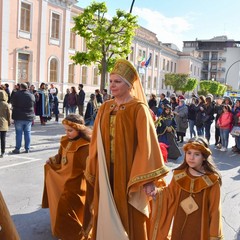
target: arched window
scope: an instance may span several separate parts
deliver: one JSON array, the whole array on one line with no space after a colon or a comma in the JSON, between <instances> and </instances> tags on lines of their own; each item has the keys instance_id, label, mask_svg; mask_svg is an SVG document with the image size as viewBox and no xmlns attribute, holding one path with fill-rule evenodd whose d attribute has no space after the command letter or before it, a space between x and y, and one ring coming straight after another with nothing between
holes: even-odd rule
<instances>
[{"instance_id":1,"label":"arched window","mask_svg":"<svg viewBox=\"0 0 240 240\"><path fill-rule=\"evenodd\" d=\"M58 76L58 62L56 58L52 58L50 61L50 69L49 82L57 82Z\"/></svg>"}]
</instances>

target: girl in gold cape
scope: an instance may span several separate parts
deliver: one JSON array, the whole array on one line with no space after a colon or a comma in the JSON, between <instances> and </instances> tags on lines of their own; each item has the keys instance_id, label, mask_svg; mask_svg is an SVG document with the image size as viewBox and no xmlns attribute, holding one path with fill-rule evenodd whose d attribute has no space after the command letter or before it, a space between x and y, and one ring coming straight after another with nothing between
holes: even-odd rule
<instances>
[{"instance_id":1,"label":"girl in gold cape","mask_svg":"<svg viewBox=\"0 0 240 240\"><path fill-rule=\"evenodd\" d=\"M85 202L86 184L84 173L89 152L89 144L91 136L91 130L84 125L83 117L75 114L69 114L62 122L65 129L66 135L61 138L60 146L58 154L48 160L44 167L45 173L44 189L42 203L42 208L49 208L50 211L51 225L53 235L64 240L80 240L82 237L82 230L83 214Z\"/></svg>"},{"instance_id":2,"label":"girl in gold cape","mask_svg":"<svg viewBox=\"0 0 240 240\"><path fill-rule=\"evenodd\" d=\"M199 137L199 138L188 140L190 141L183 146L185 153L184 161L178 168L174 170L173 177L169 186L159 189L159 193L157 195L157 201L154 202L154 215L152 219L152 240L165 240L169 239L174 240L190 240L194 239L201 240L218 240L223 239L221 219L221 206L220 193L221 177L219 173L212 163L210 150L205 139ZM172 223L172 228L170 231L171 225Z\"/></svg>"},{"instance_id":3,"label":"girl in gold cape","mask_svg":"<svg viewBox=\"0 0 240 240\"><path fill-rule=\"evenodd\" d=\"M149 110L137 72L131 63L123 59L119 59L116 63L110 75L110 89L114 99L105 102L98 111L93 130L93 136L90 145L89 165L88 165L85 173L89 186L87 193L88 201L93 203L93 213L92 226L85 223L85 231L89 230L93 226L91 239L103 240L112 239L149 240L149 223L148 218L151 212L150 202L151 200L145 193L144 188L153 187L153 182L159 180L160 185L164 187L165 183L162 179L168 171L164 164L162 155L160 151L153 120Z\"/></svg>"}]
</instances>

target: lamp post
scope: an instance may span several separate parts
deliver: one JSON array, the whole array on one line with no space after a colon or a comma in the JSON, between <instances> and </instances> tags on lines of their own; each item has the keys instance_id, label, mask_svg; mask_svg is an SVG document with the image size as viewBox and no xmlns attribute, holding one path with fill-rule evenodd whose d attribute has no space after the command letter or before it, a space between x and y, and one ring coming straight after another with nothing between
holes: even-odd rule
<instances>
[{"instance_id":1,"label":"lamp post","mask_svg":"<svg viewBox=\"0 0 240 240\"><path fill-rule=\"evenodd\" d=\"M134 7L135 0L133 0L130 8L130 13L132 13L133 5Z\"/></svg>"},{"instance_id":2,"label":"lamp post","mask_svg":"<svg viewBox=\"0 0 240 240\"><path fill-rule=\"evenodd\" d=\"M233 65L239 62L240 62L240 60L238 60L236 61L231 64L227 70L226 75L225 73L225 78L224 83L226 86L227 82L227 76L229 72L229 71Z\"/></svg>"}]
</instances>

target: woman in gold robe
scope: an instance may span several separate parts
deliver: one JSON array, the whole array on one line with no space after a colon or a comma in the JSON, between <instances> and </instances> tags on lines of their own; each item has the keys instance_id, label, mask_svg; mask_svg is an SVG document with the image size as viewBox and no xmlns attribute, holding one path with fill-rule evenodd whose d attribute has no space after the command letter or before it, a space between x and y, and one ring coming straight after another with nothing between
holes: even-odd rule
<instances>
[{"instance_id":1,"label":"woman in gold robe","mask_svg":"<svg viewBox=\"0 0 240 240\"><path fill-rule=\"evenodd\" d=\"M45 173L44 189L42 203L42 208L49 208L50 212L52 234L57 237L63 240L80 240L82 237L82 227L84 206L85 202L86 184L84 173L86 165L86 161L89 153L89 144L91 136L91 130L84 125L83 117L75 114L70 114L62 121L67 135L62 137L58 154L48 160L44 167Z\"/></svg>"},{"instance_id":2,"label":"woman in gold robe","mask_svg":"<svg viewBox=\"0 0 240 240\"><path fill-rule=\"evenodd\" d=\"M154 182L157 181L162 186L166 185L162 179L168 171L164 164L162 155L160 151L153 120L144 95L138 75L133 65L128 60L120 59L116 63L110 75L110 89L114 99L108 101L103 104L98 111L93 130L93 137L90 145L89 162L87 166L85 175L88 181L87 202L93 202L93 213L92 226L86 222L84 225L86 231L92 229L92 239L102 240L111 239L149 240L149 216L151 213L151 199L146 195L145 191L150 192L154 190Z\"/></svg>"}]
</instances>

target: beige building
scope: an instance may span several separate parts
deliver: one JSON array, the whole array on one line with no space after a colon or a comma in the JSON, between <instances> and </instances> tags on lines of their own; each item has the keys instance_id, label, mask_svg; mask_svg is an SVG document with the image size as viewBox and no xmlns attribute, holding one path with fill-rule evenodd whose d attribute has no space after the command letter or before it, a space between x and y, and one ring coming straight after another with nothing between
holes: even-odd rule
<instances>
[{"instance_id":1,"label":"beige building","mask_svg":"<svg viewBox=\"0 0 240 240\"><path fill-rule=\"evenodd\" d=\"M162 92L166 93L167 91L171 92L173 91L169 86L165 86L164 82L166 73L184 73L189 74L190 77L200 80L202 64L202 60L197 57L195 53L184 53L180 52L174 44L168 44L160 42L157 38L156 34L142 27L136 30L136 35L133 41L132 46L132 53L129 58L134 64L138 70L146 94L154 93L158 95ZM147 61L151 55L151 61L147 67L141 62Z\"/></svg>"},{"instance_id":2,"label":"beige building","mask_svg":"<svg viewBox=\"0 0 240 240\"><path fill-rule=\"evenodd\" d=\"M0 77L1 83L8 83L11 90L16 83L29 82L38 88L41 82L53 83L58 87L61 97L69 87L82 83L87 94L89 94L100 87L100 78L97 67L93 65L89 66L77 65L73 64L71 57L77 51L86 51L84 40L80 36L76 36L70 29L74 26L73 17L80 14L83 10L75 5L79 0L0 0ZM129 60L133 62L139 72L146 94L154 93L158 94L164 92L172 90L164 85L164 75L167 73L188 73L193 77L200 79L199 69L202 62L191 53L184 54L170 44L163 44L157 39L156 34L142 27L136 31L136 35L132 44L132 52L129 56ZM151 55L151 57L148 67L142 63L148 60Z\"/></svg>"},{"instance_id":3,"label":"beige building","mask_svg":"<svg viewBox=\"0 0 240 240\"><path fill-rule=\"evenodd\" d=\"M201 72L201 80L215 80L221 83L225 83L233 87L233 89L238 90L240 86L240 41L236 41L232 39L228 39L227 36L219 36L211 39L205 40L184 41L183 51L191 53L196 52L198 53L198 57L203 61Z\"/></svg>"}]
</instances>

